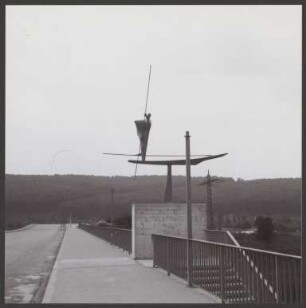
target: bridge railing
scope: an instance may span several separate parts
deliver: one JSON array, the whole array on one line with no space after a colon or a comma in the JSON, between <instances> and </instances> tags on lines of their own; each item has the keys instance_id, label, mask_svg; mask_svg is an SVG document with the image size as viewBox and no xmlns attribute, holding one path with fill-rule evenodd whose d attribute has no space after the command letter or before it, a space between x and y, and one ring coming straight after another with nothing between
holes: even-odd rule
<instances>
[{"instance_id":1,"label":"bridge railing","mask_svg":"<svg viewBox=\"0 0 306 308\"><path fill-rule=\"evenodd\" d=\"M199 286L216 295L224 302L244 303L248 302L259 303L301 303L301 257L297 256L289 255L232 245L216 243L200 240L191 240L192 252L192 284ZM185 238L153 234L152 236L154 251L154 257L153 264L166 270L168 274L172 273L184 279L187 279L187 267L186 240Z\"/></svg>"},{"instance_id":2,"label":"bridge railing","mask_svg":"<svg viewBox=\"0 0 306 308\"><path fill-rule=\"evenodd\" d=\"M117 246L131 253L131 240L132 242L131 235L131 230L129 229L124 229L115 227L101 226L94 226L86 224L80 224L80 228L96 236L105 240L113 245Z\"/></svg>"}]
</instances>

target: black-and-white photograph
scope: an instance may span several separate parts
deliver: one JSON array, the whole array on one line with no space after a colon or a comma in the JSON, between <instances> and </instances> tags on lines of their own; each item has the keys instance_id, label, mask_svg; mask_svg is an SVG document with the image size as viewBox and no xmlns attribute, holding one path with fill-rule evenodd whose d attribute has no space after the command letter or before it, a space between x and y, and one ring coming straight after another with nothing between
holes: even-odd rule
<instances>
[{"instance_id":1,"label":"black-and-white photograph","mask_svg":"<svg viewBox=\"0 0 306 308\"><path fill-rule=\"evenodd\" d=\"M217 303L302 303L301 244L302 52L302 5L6 5L5 142L5 303L95 303L100 304L127 303Z\"/></svg>"}]
</instances>

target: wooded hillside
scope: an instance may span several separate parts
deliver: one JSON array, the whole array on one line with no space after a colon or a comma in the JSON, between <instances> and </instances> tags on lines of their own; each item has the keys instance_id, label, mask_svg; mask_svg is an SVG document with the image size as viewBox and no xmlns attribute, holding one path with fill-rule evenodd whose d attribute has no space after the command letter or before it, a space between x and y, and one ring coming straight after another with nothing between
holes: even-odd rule
<instances>
[{"instance_id":1,"label":"wooded hillside","mask_svg":"<svg viewBox=\"0 0 306 308\"><path fill-rule=\"evenodd\" d=\"M47 223L58 222L71 214L74 220L108 218L112 215L116 217L130 214L131 204L138 202L161 202L164 190L166 177L162 176L138 176L135 181L133 177L109 177L74 175L56 175L52 176L30 175L6 175L6 223L24 220L29 220L33 222ZM213 204L215 213L234 213L256 215L278 215L300 216L301 208L301 179L266 179L247 181L240 180L236 181L227 177L224 182L217 184L213 187ZM173 202L185 202L185 176L173 176ZM206 202L206 186L198 186L204 179L199 177L192 179L192 202ZM111 191L114 187L114 206L111 210Z\"/></svg>"}]
</instances>

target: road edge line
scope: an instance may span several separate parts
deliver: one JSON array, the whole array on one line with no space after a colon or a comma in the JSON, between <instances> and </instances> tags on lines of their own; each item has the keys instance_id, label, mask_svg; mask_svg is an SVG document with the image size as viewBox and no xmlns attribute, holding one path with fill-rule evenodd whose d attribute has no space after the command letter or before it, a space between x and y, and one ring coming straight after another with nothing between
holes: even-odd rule
<instances>
[{"instance_id":1,"label":"road edge line","mask_svg":"<svg viewBox=\"0 0 306 308\"><path fill-rule=\"evenodd\" d=\"M51 303L51 299L55 284L56 276L57 271L58 267L60 261L59 261L62 254L62 250L64 245L64 241L66 237L67 229L67 224L65 227L65 232L60 245L61 245L58 252L55 263L54 263L52 271L48 281L46 289L41 303Z\"/></svg>"}]
</instances>

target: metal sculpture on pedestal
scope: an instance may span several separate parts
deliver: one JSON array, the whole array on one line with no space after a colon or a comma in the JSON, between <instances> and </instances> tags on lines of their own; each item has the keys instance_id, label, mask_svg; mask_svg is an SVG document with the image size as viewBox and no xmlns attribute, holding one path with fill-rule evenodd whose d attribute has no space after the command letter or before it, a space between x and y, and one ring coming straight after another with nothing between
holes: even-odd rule
<instances>
[{"instance_id":1,"label":"metal sculpture on pedestal","mask_svg":"<svg viewBox=\"0 0 306 308\"><path fill-rule=\"evenodd\" d=\"M135 121L137 131L137 135L140 141L139 153L130 155L131 154L113 153L102 153L104 154L111 155L132 156L136 156L138 160L127 160L131 163L136 164L135 171L135 178L138 164L154 165L163 165L167 166L167 178L165 190L163 200L164 203L172 202L172 165L186 165L186 155L147 155L147 149L149 134L151 127L151 114L147 112L151 74L151 64L149 74L147 89L146 102L144 115L144 119ZM216 155L190 155L190 165L196 165L204 161L213 159L225 156L227 153ZM146 160L147 156L154 157L152 156L165 157L185 157L185 159L155 160ZM196 156L199 158L191 158ZM141 160L138 159L141 155Z\"/></svg>"}]
</instances>

